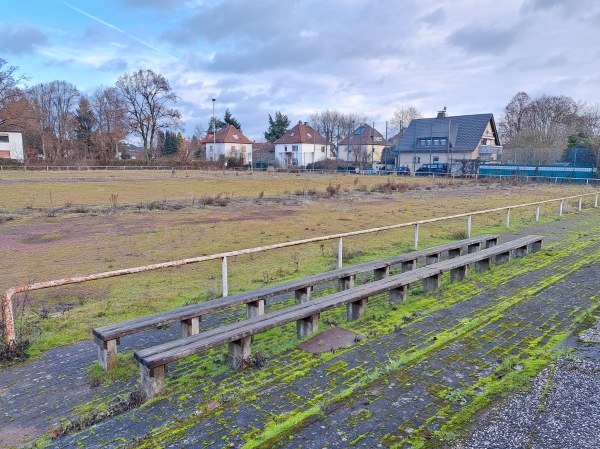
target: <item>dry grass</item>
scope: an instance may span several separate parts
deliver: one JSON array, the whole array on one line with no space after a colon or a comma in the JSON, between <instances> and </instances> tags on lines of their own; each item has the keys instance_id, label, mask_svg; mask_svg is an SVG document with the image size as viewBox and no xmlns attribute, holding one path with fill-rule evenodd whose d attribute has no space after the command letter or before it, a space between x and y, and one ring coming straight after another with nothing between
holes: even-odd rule
<instances>
[{"instance_id":1,"label":"dry grass","mask_svg":"<svg viewBox=\"0 0 600 449\"><path fill-rule=\"evenodd\" d=\"M497 184L431 179L392 179L389 184L401 182L402 189L381 189L387 193L373 192L386 179L378 176L235 175L209 176L195 172L167 173L110 173L69 174L11 173L1 179L3 194L0 227L0 255L3 261L2 291L14 285L142 265L329 234L375 227L592 191L582 186L522 185L515 187ZM220 262L211 262L145 274L32 293L24 310L29 310L28 329L45 329L44 336L34 335L39 348L89 338L92 327L215 297L220 290ZM336 266L337 242L333 241L235 258L229 261L229 287L232 292L251 289L332 268ZM408 228L344 239L345 261L352 263L405 251L412 247L413 229ZM435 244L465 233L466 219L424 225L419 232L422 245ZM504 225L505 213L473 218L474 233ZM511 226L533 220L535 209L511 211ZM73 305L72 309L40 317L40 309L67 303ZM542 215L557 216L558 204L542 207ZM228 199L226 205L202 199ZM111 193L118 196L118 204L110 204ZM577 204L565 204L565 210L576 210ZM290 193L297 190L307 192L300 197ZM142 203L159 207L133 207ZM29 197L34 198L31 208L26 203Z\"/></svg>"}]
</instances>

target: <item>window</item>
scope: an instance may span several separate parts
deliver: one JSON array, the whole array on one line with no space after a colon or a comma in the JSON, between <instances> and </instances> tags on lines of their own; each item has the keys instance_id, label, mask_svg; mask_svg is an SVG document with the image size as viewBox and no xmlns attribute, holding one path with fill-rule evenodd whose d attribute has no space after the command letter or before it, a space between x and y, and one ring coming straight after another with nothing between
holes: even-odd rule
<instances>
[{"instance_id":1,"label":"window","mask_svg":"<svg viewBox=\"0 0 600 449\"><path fill-rule=\"evenodd\" d=\"M293 159L292 160L292 164L294 165L298 165L298 160L299 159L295 158Z\"/></svg>"},{"instance_id":2,"label":"window","mask_svg":"<svg viewBox=\"0 0 600 449\"><path fill-rule=\"evenodd\" d=\"M355 131L356 136L357 135L362 135L364 133L365 129L364 127L361 127L359 128Z\"/></svg>"},{"instance_id":3,"label":"window","mask_svg":"<svg viewBox=\"0 0 600 449\"><path fill-rule=\"evenodd\" d=\"M308 138L312 138L312 137L311 133L307 133L309 132L306 133Z\"/></svg>"},{"instance_id":4,"label":"window","mask_svg":"<svg viewBox=\"0 0 600 449\"><path fill-rule=\"evenodd\" d=\"M433 160L433 162L439 162L439 157L434 157Z\"/></svg>"},{"instance_id":5,"label":"window","mask_svg":"<svg viewBox=\"0 0 600 449\"><path fill-rule=\"evenodd\" d=\"M232 145L231 148L231 152L235 152L236 150L236 149L235 145Z\"/></svg>"},{"instance_id":6,"label":"window","mask_svg":"<svg viewBox=\"0 0 600 449\"><path fill-rule=\"evenodd\" d=\"M235 140L239 140L239 136L236 134L234 134L233 137Z\"/></svg>"},{"instance_id":7,"label":"window","mask_svg":"<svg viewBox=\"0 0 600 449\"><path fill-rule=\"evenodd\" d=\"M380 142L384 139L383 138L379 136L375 136L377 137L374 137L374 141L376 142Z\"/></svg>"},{"instance_id":8,"label":"window","mask_svg":"<svg viewBox=\"0 0 600 449\"><path fill-rule=\"evenodd\" d=\"M321 152L324 153L325 153L325 146L322 146L321 148Z\"/></svg>"},{"instance_id":9,"label":"window","mask_svg":"<svg viewBox=\"0 0 600 449\"><path fill-rule=\"evenodd\" d=\"M294 137L295 136L295 132L291 132L290 137Z\"/></svg>"},{"instance_id":10,"label":"window","mask_svg":"<svg viewBox=\"0 0 600 449\"><path fill-rule=\"evenodd\" d=\"M0 135L0 142L8 143L9 141L9 135Z\"/></svg>"},{"instance_id":11,"label":"window","mask_svg":"<svg viewBox=\"0 0 600 449\"><path fill-rule=\"evenodd\" d=\"M447 139L443 138L445 139L440 139L440 145L442 146L446 146L447 142Z\"/></svg>"},{"instance_id":12,"label":"window","mask_svg":"<svg viewBox=\"0 0 600 449\"><path fill-rule=\"evenodd\" d=\"M440 144L440 140L438 139L434 139L433 142L433 146L439 146Z\"/></svg>"},{"instance_id":13,"label":"window","mask_svg":"<svg viewBox=\"0 0 600 449\"><path fill-rule=\"evenodd\" d=\"M246 152L246 146L242 146L242 150L241 148L242 152Z\"/></svg>"},{"instance_id":14,"label":"window","mask_svg":"<svg viewBox=\"0 0 600 449\"><path fill-rule=\"evenodd\" d=\"M298 145L292 145L292 150L293 152L297 152L298 150Z\"/></svg>"},{"instance_id":15,"label":"window","mask_svg":"<svg viewBox=\"0 0 600 449\"><path fill-rule=\"evenodd\" d=\"M211 145L209 149L210 152L213 152L213 146Z\"/></svg>"}]
</instances>

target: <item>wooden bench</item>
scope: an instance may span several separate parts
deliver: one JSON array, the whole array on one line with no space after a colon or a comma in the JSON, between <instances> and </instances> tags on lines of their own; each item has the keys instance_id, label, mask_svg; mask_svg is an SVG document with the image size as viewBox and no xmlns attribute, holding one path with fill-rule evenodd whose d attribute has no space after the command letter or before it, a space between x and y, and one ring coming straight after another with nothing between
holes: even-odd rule
<instances>
[{"instance_id":1,"label":"wooden bench","mask_svg":"<svg viewBox=\"0 0 600 449\"><path fill-rule=\"evenodd\" d=\"M255 290L158 313L123 322L97 328L93 330L94 339L98 347L98 360L101 367L108 373L117 367L117 348L121 337L179 321L182 326L182 338L199 333L199 324L202 316L235 306L246 304L248 318L264 314L265 300L271 297L293 291L297 302L303 302L310 299L313 288L318 284L338 280L340 290L353 287L357 274L373 271L375 280L381 279L387 276L391 267L401 265L402 271L415 269L418 259L424 259L427 264L439 262L442 254L447 253L449 258L460 256L464 252L469 253L496 245L498 241L498 234L471 238L434 247L411 252L400 255L316 274L308 277L270 286Z\"/></svg>"},{"instance_id":2,"label":"wooden bench","mask_svg":"<svg viewBox=\"0 0 600 449\"><path fill-rule=\"evenodd\" d=\"M320 313L342 305L347 305L347 318L350 322L365 314L367 298L387 292L391 302L405 301L409 285L422 280L425 293L439 288L442 273L450 272L451 279L460 280L467 274L468 266L474 265L476 270L488 269L495 263L503 263L514 257L521 257L530 252L538 251L541 247L543 236L526 236L486 249L446 260L372 282L313 300L307 300L290 307L210 330L178 340L134 352L140 371L142 392L146 398L151 398L163 391L165 374L168 364L188 356L229 343L229 363L232 368L236 368L250 356L250 346L253 335L295 321L299 339L311 334L317 330Z\"/></svg>"}]
</instances>

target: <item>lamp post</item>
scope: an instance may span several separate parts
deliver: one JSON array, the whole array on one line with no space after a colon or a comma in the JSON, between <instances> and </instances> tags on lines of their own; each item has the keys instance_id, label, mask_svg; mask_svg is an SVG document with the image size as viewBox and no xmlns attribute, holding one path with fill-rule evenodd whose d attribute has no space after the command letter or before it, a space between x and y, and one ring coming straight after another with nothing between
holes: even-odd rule
<instances>
[{"instance_id":1,"label":"lamp post","mask_svg":"<svg viewBox=\"0 0 600 449\"><path fill-rule=\"evenodd\" d=\"M214 98L212 99L213 117L213 152L216 152L216 128L215 109L215 103L216 99Z\"/></svg>"}]
</instances>

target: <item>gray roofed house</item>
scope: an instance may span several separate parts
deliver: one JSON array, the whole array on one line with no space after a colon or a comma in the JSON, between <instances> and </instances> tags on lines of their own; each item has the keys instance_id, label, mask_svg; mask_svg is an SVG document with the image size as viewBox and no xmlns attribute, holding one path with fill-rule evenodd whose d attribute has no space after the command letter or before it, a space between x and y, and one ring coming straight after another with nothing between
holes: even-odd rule
<instances>
[{"instance_id":1,"label":"gray roofed house","mask_svg":"<svg viewBox=\"0 0 600 449\"><path fill-rule=\"evenodd\" d=\"M496 160L497 155L503 153L493 115L489 113L447 117L444 110L438 113L437 118L413 119L398 144L392 150L397 154L398 166L408 166L415 171L423 164L436 163L447 163L451 164L458 161L473 160Z\"/></svg>"}]
</instances>

